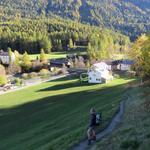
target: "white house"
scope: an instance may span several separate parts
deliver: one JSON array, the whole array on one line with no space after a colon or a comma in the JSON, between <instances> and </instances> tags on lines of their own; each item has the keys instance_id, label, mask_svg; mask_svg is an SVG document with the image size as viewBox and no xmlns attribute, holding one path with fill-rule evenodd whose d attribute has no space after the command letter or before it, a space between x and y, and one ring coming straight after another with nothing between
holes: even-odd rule
<instances>
[{"instance_id":1,"label":"white house","mask_svg":"<svg viewBox=\"0 0 150 150\"><path fill-rule=\"evenodd\" d=\"M96 63L92 65L92 66L88 71L88 82L91 83L102 83L104 81L106 82L110 80L113 80L113 77L110 73L109 67L106 63L102 62L98 63Z\"/></svg>"},{"instance_id":2,"label":"white house","mask_svg":"<svg viewBox=\"0 0 150 150\"><path fill-rule=\"evenodd\" d=\"M0 63L5 64L9 64L10 62L10 60L9 53L7 52L2 51L4 50L0 50ZM15 56L13 52L12 53L11 58L11 62L14 62L15 60Z\"/></svg>"}]
</instances>

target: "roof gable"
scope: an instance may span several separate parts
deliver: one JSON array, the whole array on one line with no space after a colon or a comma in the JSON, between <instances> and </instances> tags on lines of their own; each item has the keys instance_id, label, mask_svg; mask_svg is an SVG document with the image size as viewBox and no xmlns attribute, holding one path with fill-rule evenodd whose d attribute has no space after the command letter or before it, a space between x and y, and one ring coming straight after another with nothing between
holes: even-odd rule
<instances>
[{"instance_id":1,"label":"roof gable","mask_svg":"<svg viewBox=\"0 0 150 150\"><path fill-rule=\"evenodd\" d=\"M2 51L4 50L0 50L0 56L9 56L9 53L7 52Z\"/></svg>"}]
</instances>

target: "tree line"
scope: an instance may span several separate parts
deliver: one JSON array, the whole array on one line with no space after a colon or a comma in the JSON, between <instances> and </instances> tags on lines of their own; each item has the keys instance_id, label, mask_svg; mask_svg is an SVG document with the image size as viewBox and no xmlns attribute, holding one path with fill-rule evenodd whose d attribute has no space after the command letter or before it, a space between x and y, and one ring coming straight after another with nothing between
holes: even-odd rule
<instances>
[{"instance_id":1,"label":"tree line","mask_svg":"<svg viewBox=\"0 0 150 150\"><path fill-rule=\"evenodd\" d=\"M40 50L43 49L46 53L50 53L50 51L60 51L71 50L76 46L88 46L88 43L95 40L95 41L99 38L99 41L101 41L101 45L105 45L106 40L108 36L109 38L108 44L112 44L119 45L122 40L125 44L128 40L129 43L129 38L121 34L121 33L110 30L106 30L105 28L100 28L93 26L83 24L73 21L67 20L63 20L59 18L55 19L40 18L33 20L28 18L24 19L17 16L14 18L8 18L4 21L0 22L0 49L2 49L6 51L9 46L12 50L17 50L21 53L24 53L26 51L30 54L40 53ZM96 36L97 34L99 37Z\"/></svg>"}]
</instances>

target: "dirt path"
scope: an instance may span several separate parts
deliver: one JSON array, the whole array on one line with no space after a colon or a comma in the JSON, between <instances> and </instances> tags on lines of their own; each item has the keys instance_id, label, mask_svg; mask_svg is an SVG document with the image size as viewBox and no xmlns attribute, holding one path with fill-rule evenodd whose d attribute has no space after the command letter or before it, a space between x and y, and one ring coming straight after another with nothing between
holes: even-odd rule
<instances>
[{"instance_id":1,"label":"dirt path","mask_svg":"<svg viewBox=\"0 0 150 150\"><path fill-rule=\"evenodd\" d=\"M111 132L115 129L117 125L121 122L124 111L125 101L123 101L120 103L120 107L118 111L114 117L112 119L110 123L104 130L97 134L97 140L99 140L105 136L109 134L111 134ZM89 146L87 144L87 140L86 140L84 141L83 141L73 148L71 149L74 150L86 150Z\"/></svg>"}]
</instances>

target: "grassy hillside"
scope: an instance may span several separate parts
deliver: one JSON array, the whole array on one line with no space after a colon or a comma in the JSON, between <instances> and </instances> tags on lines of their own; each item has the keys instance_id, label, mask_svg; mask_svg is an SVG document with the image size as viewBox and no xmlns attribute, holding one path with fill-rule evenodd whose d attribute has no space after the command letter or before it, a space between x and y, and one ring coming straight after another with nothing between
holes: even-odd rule
<instances>
[{"instance_id":1,"label":"grassy hillside","mask_svg":"<svg viewBox=\"0 0 150 150\"><path fill-rule=\"evenodd\" d=\"M132 149L145 150L149 150L150 148L150 127L149 129L150 120L149 115L150 117L150 86L147 86L143 87L137 87L133 88L128 92L129 96L129 98L126 102L125 114L123 119L124 119L122 123L119 127L119 128L114 131L110 136L104 138L96 144L97 145L93 147L89 150L99 150L103 149L108 150L112 149L119 150L123 150L127 149L134 150Z\"/></svg>"},{"instance_id":2,"label":"grassy hillside","mask_svg":"<svg viewBox=\"0 0 150 150\"><path fill-rule=\"evenodd\" d=\"M108 122L117 109L125 91L125 84L131 81L130 79L117 79L108 84L98 84L90 85L86 83L81 85L77 79L68 77L34 86L18 91L3 95L1 95L0 102L0 149L5 150L25 150L29 149L36 150L67 150L71 146L76 143L80 140L85 137L86 133L86 129L88 125L88 121L89 109L94 106L97 111L103 111L103 116L106 120L103 125L104 127Z\"/></svg>"}]
</instances>

